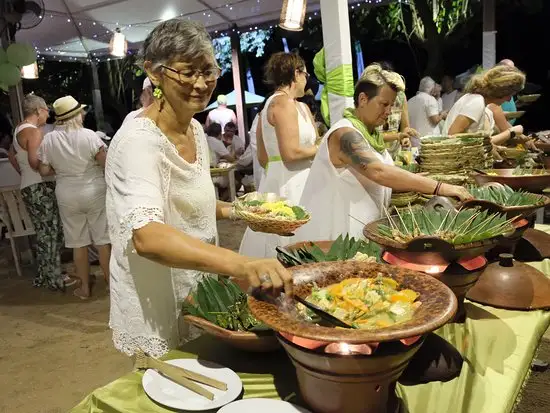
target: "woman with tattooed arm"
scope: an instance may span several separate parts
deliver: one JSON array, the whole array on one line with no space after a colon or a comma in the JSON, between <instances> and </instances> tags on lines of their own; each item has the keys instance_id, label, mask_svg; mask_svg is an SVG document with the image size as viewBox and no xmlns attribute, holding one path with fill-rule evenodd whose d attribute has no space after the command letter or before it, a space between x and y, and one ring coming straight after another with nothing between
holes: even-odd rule
<instances>
[{"instance_id":1,"label":"woman with tattooed arm","mask_svg":"<svg viewBox=\"0 0 550 413\"><path fill-rule=\"evenodd\" d=\"M379 65L372 65L361 77L355 87L354 101L355 109L346 109L343 119L334 124L324 137L312 166L300 203L311 213L312 220L297 232L298 240L332 240L342 234L348 234L355 237L362 237L363 225L383 217L385 207L389 206L392 190L409 191L468 199L470 195L464 188L435 181L429 178L413 174L394 166L391 158L385 148L383 136L377 131L377 126L383 124L390 112L396 98L397 93L404 90L403 80L397 73L384 70Z\"/></svg>"}]
</instances>

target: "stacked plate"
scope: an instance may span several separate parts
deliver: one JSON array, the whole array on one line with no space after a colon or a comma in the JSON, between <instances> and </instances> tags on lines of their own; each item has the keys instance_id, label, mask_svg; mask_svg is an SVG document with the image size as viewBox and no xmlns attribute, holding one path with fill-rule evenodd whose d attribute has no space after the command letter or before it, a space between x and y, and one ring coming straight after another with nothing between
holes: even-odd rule
<instances>
[{"instance_id":1,"label":"stacked plate","mask_svg":"<svg viewBox=\"0 0 550 413\"><path fill-rule=\"evenodd\" d=\"M433 178L448 183L461 185L469 182L469 174L474 169L485 169L491 160L489 156L492 149L489 138L481 134L461 134L450 137L448 136L435 136L422 139L420 152L421 166L422 172L426 172Z\"/></svg>"}]
</instances>

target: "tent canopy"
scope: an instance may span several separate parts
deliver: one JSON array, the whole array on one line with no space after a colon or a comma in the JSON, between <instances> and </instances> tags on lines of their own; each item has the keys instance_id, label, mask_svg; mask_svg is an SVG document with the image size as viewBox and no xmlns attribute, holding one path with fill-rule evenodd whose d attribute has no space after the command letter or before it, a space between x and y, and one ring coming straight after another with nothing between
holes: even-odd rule
<instances>
[{"instance_id":1,"label":"tent canopy","mask_svg":"<svg viewBox=\"0 0 550 413\"><path fill-rule=\"evenodd\" d=\"M245 91L245 102L246 106L252 106L261 104L265 98L261 96ZM236 94L235 89L226 95L227 101L227 106L236 106ZM215 101L206 108L205 111L208 111L218 107L217 101Z\"/></svg>"},{"instance_id":2,"label":"tent canopy","mask_svg":"<svg viewBox=\"0 0 550 413\"><path fill-rule=\"evenodd\" d=\"M282 0L169 0L162 1L141 0L46 0L42 23L32 29L20 30L16 35L16 41L34 44L41 56L48 58L73 59L87 59L86 47L96 58L107 54L110 40L115 30L119 28L126 37L129 49L138 49L150 31L161 21L176 17L185 18L202 22L210 33L216 37L228 31L236 24L241 30L251 30L262 24L277 24L280 16ZM308 0L308 12L318 12L320 0ZM82 34L86 48L80 42L78 30ZM358 0L349 0L351 4Z\"/></svg>"}]
</instances>

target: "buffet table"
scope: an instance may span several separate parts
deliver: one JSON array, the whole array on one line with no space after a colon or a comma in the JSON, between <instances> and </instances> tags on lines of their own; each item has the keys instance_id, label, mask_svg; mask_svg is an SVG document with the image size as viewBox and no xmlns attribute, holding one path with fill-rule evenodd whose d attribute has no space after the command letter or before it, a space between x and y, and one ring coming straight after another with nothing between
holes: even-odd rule
<instances>
[{"instance_id":1,"label":"buffet table","mask_svg":"<svg viewBox=\"0 0 550 413\"><path fill-rule=\"evenodd\" d=\"M550 311L525 312L502 310L466 301L467 321L463 324L448 324L435 332L451 343L461 352L465 359L461 374L458 378L446 383L439 382L409 387L398 385L398 392L408 413L462 413L469 412L498 413L511 412L530 369L531 362L541 339L550 324ZM203 337L188 343L180 350L170 352L165 359L184 358L199 358L219 363L236 371L242 379L245 398L257 397L283 399L301 405L293 366L284 351L272 353L248 353L233 349L209 336ZM172 412L148 398L141 385L142 372L133 372L89 394L72 412L77 413L105 413ZM550 276L550 260L530 264ZM550 230L549 225L539 229Z\"/></svg>"}]
</instances>

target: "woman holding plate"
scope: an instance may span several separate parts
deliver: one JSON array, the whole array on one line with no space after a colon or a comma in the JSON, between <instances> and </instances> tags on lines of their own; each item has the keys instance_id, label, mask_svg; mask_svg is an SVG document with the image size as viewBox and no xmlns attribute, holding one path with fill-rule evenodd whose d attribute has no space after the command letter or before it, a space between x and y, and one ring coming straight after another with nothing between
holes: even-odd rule
<instances>
[{"instance_id":1,"label":"woman holding plate","mask_svg":"<svg viewBox=\"0 0 550 413\"><path fill-rule=\"evenodd\" d=\"M182 303L201 277L218 273L247 281L255 287L291 290L291 275L275 260L254 260L216 246L217 236L216 219L230 218L233 206L216 200L209 165L208 145L201 125L192 117L207 106L221 72L215 60L211 39L202 25L193 21L174 19L160 23L144 41L142 54L144 69L154 85L154 102L137 117L125 123L115 136L108 152L105 173L107 187L106 208L112 245L110 326L112 330L115 347L131 356L138 347L157 358L190 337L189 325L179 326Z\"/></svg>"},{"instance_id":2,"label":"woman holding plate","mask_svg":"<svg viewBox=\"0 0 550 413\"><path fill-rule=\"evenodd\" d=\"M356 237L362 237L362 231L365 224L383 217L385 208L389 206L392 189L398 190L457 197L465 200L471 196L464 188L439 182L406 171L393 165L391 157L385 147L384 138L376 128L384 123L391 110L398 92L404 90L403 80L397 73L384 70L378 65L371 65L363 74L355 86L354 100L355 108L346 109L343 119L334 124L324 137L314 162L300 202L311 214L311 221L296 232L297 240L333 240L343 233Z\"/></svg>"}]
</instances>

